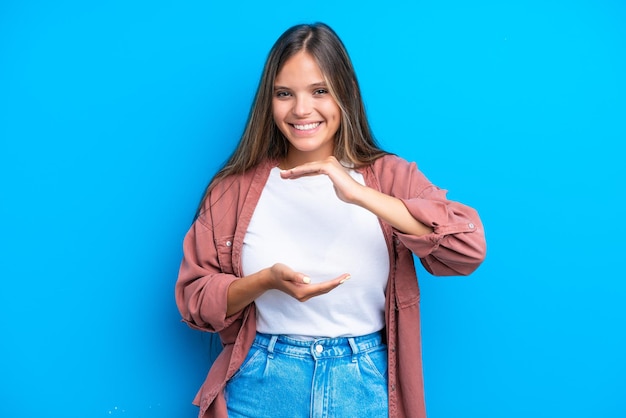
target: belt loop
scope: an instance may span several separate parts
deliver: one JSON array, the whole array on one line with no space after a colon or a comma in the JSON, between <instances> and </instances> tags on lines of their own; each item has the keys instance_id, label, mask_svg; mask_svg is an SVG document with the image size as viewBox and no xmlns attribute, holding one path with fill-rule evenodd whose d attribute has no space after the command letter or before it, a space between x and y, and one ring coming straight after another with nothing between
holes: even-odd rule
<instances>
[{"instance_id":1,"label":"belt loop","mask_svg":"<svg viewBox=\"0 0 626 418\"><path fill-rule=\"evenodd\" d=\"M357 362L357 358L356 355L358 354L359 350L354 338L349 336L348 341L352 351L352 362Z\"/></svg>"},{"instance_id":2,"label":"belt loop","mask_svg":"<svg viewBox=\"0 0 626 418\"><path fill-rule=\"evenodd\" d=\"M274 347L278 338L278 336L276 335L272 335L270 339L270 341L267 348L268 352L268 358L273 359L274 355Z\"/></svg>"}]
</instances>

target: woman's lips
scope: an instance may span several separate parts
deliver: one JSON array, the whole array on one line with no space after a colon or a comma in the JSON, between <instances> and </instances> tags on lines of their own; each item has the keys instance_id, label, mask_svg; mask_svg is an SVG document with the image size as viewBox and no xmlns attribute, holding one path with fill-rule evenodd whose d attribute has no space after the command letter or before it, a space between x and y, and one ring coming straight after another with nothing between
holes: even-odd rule
<instances>
[{"instance_id":1,"label":"woman's lips","mask_svg":"<svg viewBox=\"0 0 626 418\"><path fill-rule=\"evenodd\" d=\"M321 122L311 122L313 123L299 124L290 124L290 125L296 133L312 133L316 131L318 127L323 123Z\"/></svg>"}]
</instances>

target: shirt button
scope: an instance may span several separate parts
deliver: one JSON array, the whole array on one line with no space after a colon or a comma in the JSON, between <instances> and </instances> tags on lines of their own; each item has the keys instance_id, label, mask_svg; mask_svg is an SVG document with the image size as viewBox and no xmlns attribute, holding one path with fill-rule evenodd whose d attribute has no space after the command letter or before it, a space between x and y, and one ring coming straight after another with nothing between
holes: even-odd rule
<instances>
[{"instance_id":1,"label":"shirt button","mask_svg":"<svg viewBox=\"0 0 626 418\"><path fill-rule=\"evenodd\" d=\"M232 242L231 241L227 241L226 244L227 247L231 247L232 246Z\"/></svg>"},{"instance_id":2,"label":"shirt button","mask_svg":"<svg viewBox=\"0 0 626 418\"><path fill-rule=\"evenodd\" d=\"M475 227L476 226L472 223L469 223L468 226L469 228L474 229Z\"/></svg>"},{"instance_id":3,"label":"shirt button","mask_svg":"<svg viewBox=\"0 0 626 418\"><path fill-rule=\"evenodd\" d=\"M321 353L323 350L323 346L319 344L315 346L315 349L317 353Z\"/></svg>"}]
</instances>

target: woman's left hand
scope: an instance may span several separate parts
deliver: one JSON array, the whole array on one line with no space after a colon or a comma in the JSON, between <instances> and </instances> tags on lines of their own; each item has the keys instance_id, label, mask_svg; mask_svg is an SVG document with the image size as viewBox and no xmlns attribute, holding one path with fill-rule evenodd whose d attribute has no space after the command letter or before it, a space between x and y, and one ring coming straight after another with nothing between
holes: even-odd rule
<instances>
[{"instance_id":1,"label":"woman's left hand","mask_svg":"<svg viewBox=\"0 0 626 418\"><path fill-rule=\"evenodd\" d=\"M300 165L288 170L281 170L280 176L284 179L294 179L305 176L320 175L327 175L332 182L338 198L347 203L358 205L368 210L403 233L419 236L432 233L433 228L422 223L413 217L400 199L387 195L359 183L351 177L346 168L341 165L335 157L331 156L323 160Z\"/></svg>"},{"instance_id":2,"label":"woman's left hand","mask_svg":"<svg viewBox=\"0 0 626 418\"><path fill-rule=\"evenodd\" d=\"M333 184L338 198L347 203L355 203L358 193L362 191L365 186L361 185L350 176L346 168L342 166L333 155L323 160L303 164L287 170L281 170L280 174L282 179L295 179L306 176L319 175L325 175L329 177Z\"/></svg>"}]
</instances>

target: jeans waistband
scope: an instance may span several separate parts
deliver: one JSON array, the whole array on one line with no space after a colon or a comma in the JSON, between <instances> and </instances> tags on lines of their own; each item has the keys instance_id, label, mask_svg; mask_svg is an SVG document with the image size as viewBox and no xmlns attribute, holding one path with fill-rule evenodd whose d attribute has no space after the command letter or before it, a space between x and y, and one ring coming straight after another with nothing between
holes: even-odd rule
<instances>
[{"instance_id":1,"label":"jeans waistband","mask_svg":"<svg viewBox=\"0 0 626 418\"><path fill-rule=\"evenodd\" d=\"M383 344L382 332L376 332L368 335L353 337L323 338L318 338L310 340L303 340L281 335L273 335L258 333L255 338L254 345L266 349L271 357L275 353L282 353L296 356L320 358L348 356L377 349Z\"/></svg>"}]
</instances>

